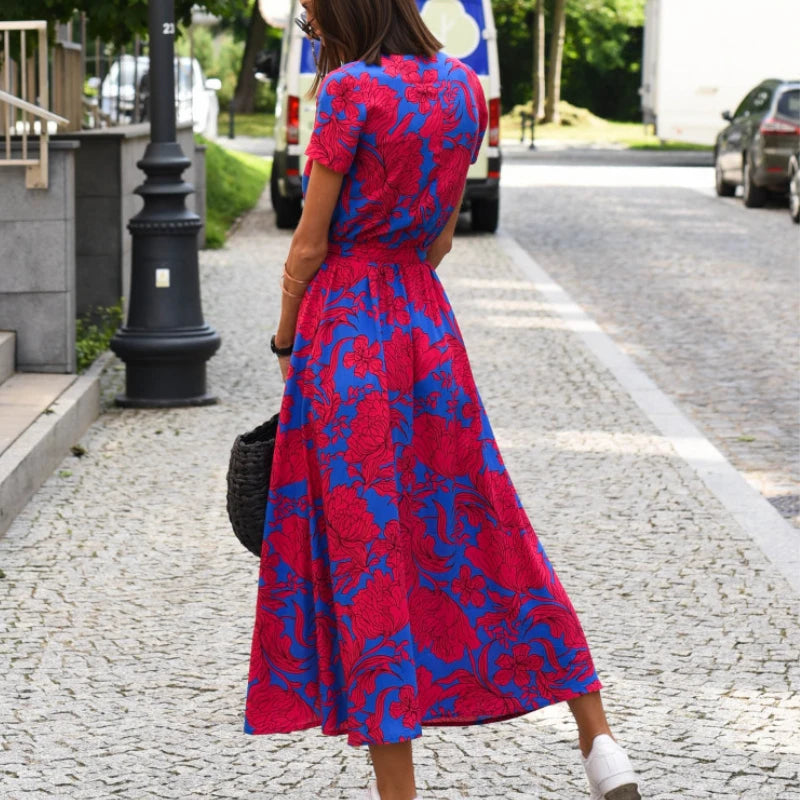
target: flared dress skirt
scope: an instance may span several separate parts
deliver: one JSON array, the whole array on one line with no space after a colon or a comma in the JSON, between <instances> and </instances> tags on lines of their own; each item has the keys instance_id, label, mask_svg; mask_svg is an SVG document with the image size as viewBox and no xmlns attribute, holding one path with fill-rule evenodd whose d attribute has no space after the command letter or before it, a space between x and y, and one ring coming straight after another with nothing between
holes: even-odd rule
<instances>
[{"instance_id":1,"label":"flared dress skirt","mask_svg":"<svg viewBox=\"0 0 800 800\"><path fill-rule=\"evenodd\" d=\"M426 725L467 725L511 718L600 688L585 637L573 607L534 533L502 460L477 390L459 328L438 276L413 245L334 243L301 304L296 342L282 404L265 527L245 715L245 730L252 734L284 733L319 726L325 734L344 734L352 745L391 743L417 738Z\"/></svg>"}]
</instances>

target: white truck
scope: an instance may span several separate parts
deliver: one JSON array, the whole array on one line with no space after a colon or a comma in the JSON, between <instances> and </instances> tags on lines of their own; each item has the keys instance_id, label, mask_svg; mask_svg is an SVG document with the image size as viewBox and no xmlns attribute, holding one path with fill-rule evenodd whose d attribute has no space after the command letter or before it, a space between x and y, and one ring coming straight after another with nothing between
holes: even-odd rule
<instances>
[{"instance_id":1,"label":"white truck","mask_svg":"<svg viewBox=\"0 0 800 800\"><path fill-rule=\"evenodd\" d=\"M641 95L644 124L653 124L659 139L713 145L717 133L726 125L721 116L726 109L732 111L752 88L767 78L800 79L800 0L697 0L646 0Z\"/></svg>"}]
</instances>

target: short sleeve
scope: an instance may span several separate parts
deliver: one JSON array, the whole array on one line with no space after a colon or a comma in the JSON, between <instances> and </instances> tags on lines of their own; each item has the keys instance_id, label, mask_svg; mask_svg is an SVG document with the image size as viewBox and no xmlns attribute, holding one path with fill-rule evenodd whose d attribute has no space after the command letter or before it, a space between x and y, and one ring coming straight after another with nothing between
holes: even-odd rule
<instances>
[{"instance_id":1,"label":"short sleeve","mask_svg":"<svg viewBox=\"0 0 800 800\"><path fill-rule=\"evenodd\" d=\"M318 94L314 130L305 152L307 157L335 171L343 174L348 172L354 159L361 131L366 121L367 110L359 91L359 85L355 77L347 71L340 69L329 74L322 83Z\"/></svg>"},{"instance_id":2,"label":"short sleeve","mask_svg":"<svg viewBox=\"0 0 800 800\"><path fill-rule=\"evenodd\" d=\"M478 128L476 134L471 156L471 163L476 163L488 123L488 108L483 89L479 79L472 69L467 68L470 83L478 117Z\"/></svg>"}]
</instances>

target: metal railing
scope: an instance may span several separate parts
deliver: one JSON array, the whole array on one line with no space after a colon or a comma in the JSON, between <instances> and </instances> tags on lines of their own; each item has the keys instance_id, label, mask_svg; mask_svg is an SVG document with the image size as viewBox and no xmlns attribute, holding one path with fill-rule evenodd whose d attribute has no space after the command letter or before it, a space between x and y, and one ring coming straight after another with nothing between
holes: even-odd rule
<instances>
[{"instance_id":1,"label":"metal railing","mask_svg":"<svg viewBox=\"0 0 800 800\"><path fill-rule=\"evenodd\" d=\"M3 46L3 59L0 71L2 88L0 94L0 129L3 133L4 143L4 153L0 155L0 166L26 166L26 187L30 189L46 189L48 185L48 148L50 125L68 124L68 120L48 110L45 106L49 103L47 21L19 21L15 22L0 22ZM36 56L29 59L27 51L27 34L31 31L38 31L38 42ZM12 33L19 34L19 66L12 59ZM38 137L38 147L29 144L29 136Z\"/></svg>"}]
</instances>

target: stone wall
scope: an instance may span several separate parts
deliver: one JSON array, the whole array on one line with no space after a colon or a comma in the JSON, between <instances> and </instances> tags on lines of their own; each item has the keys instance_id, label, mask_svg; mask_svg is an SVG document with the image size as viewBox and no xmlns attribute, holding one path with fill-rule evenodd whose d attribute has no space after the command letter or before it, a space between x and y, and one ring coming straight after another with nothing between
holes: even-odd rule
<instances>
[{"instance_id":1,"label":"stone wall","mask_svg":"<svg viewBox=\"0 0 800 800\"><path fill-rule=\"evenodd\" d=\"M146 176L137 166L149 141L150 130L148 123L70 134L81 144L76 163L76 247L77 313L81 315L99 307L111 306L128 297L130 284L132 239L127 229L128 221L141 210L143 203L134 190L144 182ZM205 185L205 161L201 154L196 155L191 125L178 128L177 139L185 155L192 160L192 165L183 174L184 179L202 191ZM201 203L197 194L187 196L186 206L205 219L204 191Z\"/></svg>"},{"instance_id":2,"label":"stone wall","mask_svg":"<svg viewBox=\"0 0 800 800\"><path fill-rule=\"evenodd\" d=\"M0 167L0 329L17 332L17 369L21 371L73 372L75 368L75 318L97 308L113 306L129 296L132 242L127 223L144 205L134 190L144 182L146 176L137 166L149 141L149 125L144 124L91 131L80 131L52 138L50 146L50 186L48 190L26 190L24 167ZM187 206L205 220L205 149L196 150L191 125L178 128L178 142L192 164L182 176L199 191L187 197ZM201 247L204 243L205 225L199 233Z\"/></svg>"},{"instance_id":3,"label":"stone wall","mask_svg":"<svg viewBox=\"0 0 800 800\"><path fill-rule=\"evenodd\" d=\"M25 189L25 166L0 168L0 329L15 331L17 344L16 361L18 371L75 372L75 320L76 316L75 287L76 261L75 234L75 160L79 145L76 141L51 142L49 153L49 188L45 190Z\"/></svg>"}]
</instances>

